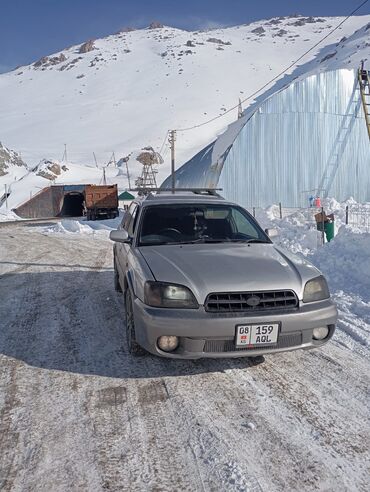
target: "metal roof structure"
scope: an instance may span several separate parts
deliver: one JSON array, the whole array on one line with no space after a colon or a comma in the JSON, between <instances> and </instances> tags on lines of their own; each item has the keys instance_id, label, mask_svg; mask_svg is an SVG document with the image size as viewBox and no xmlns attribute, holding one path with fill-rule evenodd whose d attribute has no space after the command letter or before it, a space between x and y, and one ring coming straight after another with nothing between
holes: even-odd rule
<instances>
[{"instance_id":1,"label":"metal roof structure","mask_svg":"<svg viewBox=\"0 0 370 492\"><path fill-rule=\"evenodd\" d=\"M125 191L120 194L119 193L118 200L124 201L123 200L129 201L130 200L134 200L135 198L132 194L127 191Z\"/></svg>"},{"instance_id":2,"label":"metal roof structure","mask_svg":"<svg viewBox=\"0 0 370 492\"><path fill-rule=\"evenodd\" d=\"M280 201L286 206L300 206L306 203L308 193L344 200L352 196L359 201L370 201L370 155L369 141L356 70L340 69L332 71L321 72L295 82L266 99L262 104L247 111L242 118L229 127L227 131L176 171L176 187L221 187L225 198L247 207L269 205ZM161 186L169 187L170 177Z\"/></svg>"}]
</instances>

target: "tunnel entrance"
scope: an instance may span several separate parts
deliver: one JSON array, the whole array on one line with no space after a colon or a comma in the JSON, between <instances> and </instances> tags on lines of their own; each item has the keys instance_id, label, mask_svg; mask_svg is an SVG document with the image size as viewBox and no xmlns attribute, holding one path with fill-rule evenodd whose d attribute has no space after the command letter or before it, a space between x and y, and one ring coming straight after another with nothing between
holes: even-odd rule
<instances>
[{"instance_id":1,"label":"tunnel entrance","mask_svg":"<svg viewBox=\"0 0 370 492\"><path fill-rule=\"evenodd\" d=\"M63 204L60 214L60 216L79 217L83 215L83 210L84 194L77 192L72 192L64 195Z\"/></svg>"}]
</instances>

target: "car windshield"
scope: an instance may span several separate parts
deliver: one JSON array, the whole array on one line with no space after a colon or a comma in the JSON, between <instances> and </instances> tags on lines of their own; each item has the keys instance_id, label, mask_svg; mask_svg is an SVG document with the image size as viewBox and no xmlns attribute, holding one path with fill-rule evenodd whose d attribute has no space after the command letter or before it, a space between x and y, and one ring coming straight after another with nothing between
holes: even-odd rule
<instances>
[{"instance_id":1,"label":"car windshield","mask_svg":"<svg viewBox=\"0 0 370 492\"><path fill-rule=\"evenodd\" d=\"M249 214L240 207L224 204L215 205L211 204L190 204L188 205L155 205L145 208L139 236L139 246L170 244L182 244L224 242L252 242L265 243L270 241L266 235Z\"/></svg>"}]
</instances>

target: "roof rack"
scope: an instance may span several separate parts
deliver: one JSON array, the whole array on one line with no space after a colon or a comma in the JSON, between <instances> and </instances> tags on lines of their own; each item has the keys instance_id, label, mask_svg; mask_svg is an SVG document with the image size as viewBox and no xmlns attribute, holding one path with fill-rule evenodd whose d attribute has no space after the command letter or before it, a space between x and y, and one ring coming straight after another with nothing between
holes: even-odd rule
<instances>
[{"instance_id":1,"label":"roof rack","mask_svg":"<svg viewBox=\"0 0 370 492\"><path fill-rule=\"evenodd\" d=\"M220 196L216 191L222 191L222 188L173 188L175 189L169 188L137 188L128 190L131 191L138 192L139 195L148 195L155 191L158 195L159 194L164 192L167 193L188 192L200 195Z\"/></svg>"}]
</instances>

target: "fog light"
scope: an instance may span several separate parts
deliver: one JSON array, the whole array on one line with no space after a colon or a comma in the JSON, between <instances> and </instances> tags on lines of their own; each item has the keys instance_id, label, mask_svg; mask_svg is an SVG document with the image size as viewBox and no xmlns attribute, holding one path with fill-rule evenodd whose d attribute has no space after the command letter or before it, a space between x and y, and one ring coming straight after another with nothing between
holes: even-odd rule
<instances>
[{"instance_id":1,"label":"fog light","mask_svg":"<svg viewBox=\"0 0 370 492\"><path fill-rule=\"evenodd\" d=\"M313 338L316 340L322 340L326 338L328 336L329 332L329 328L327 327L319 327L313 329Z\"/></svg>"},{"instance_id":2,"label":"fog light","mask_svg":"<svg viewBox=\"0 0 370 492\"><path fill-rule=\"evenodd\" d=\"M177 336L162 336L158 338L158 345L161 350L168 352L174 351L178 346L179 342L179 340Z\"/></svg>"}]
</instances>

